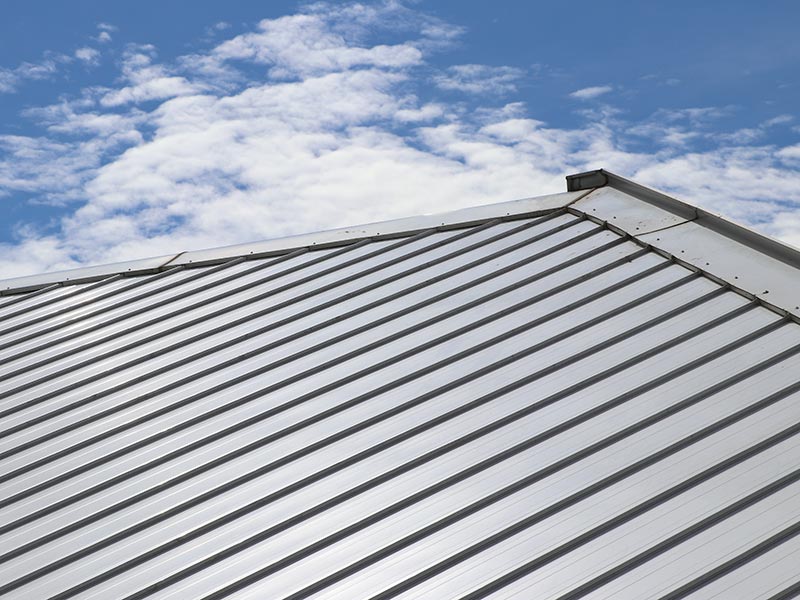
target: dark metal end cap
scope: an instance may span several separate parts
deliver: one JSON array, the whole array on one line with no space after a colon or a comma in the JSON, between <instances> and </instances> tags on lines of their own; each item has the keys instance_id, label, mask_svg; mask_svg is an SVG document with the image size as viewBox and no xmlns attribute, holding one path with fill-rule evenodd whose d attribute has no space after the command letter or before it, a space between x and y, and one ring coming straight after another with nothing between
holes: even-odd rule
<instances>
[{"instance_id":1,"label":"dark metal end cap","mask_svg":"<svg viewBox=\"0 0 800 600\"><path fill-rule=\"evenodd\" d=\"M603 169L600 169L566 176L567 186L567 191L572 192L596 188L605 186L608 182L608 177L606 173Z\"/></svg>"}]
</instances>

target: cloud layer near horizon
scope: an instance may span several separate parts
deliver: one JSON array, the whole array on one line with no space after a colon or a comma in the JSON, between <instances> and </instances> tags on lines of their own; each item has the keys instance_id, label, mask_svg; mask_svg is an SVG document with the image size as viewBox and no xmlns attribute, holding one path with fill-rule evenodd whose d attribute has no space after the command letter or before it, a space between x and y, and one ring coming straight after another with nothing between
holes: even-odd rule
<instances>
[{"instance_id":1,"label":"cloud layer near horizon","mask_svg":"<svg viewBox=\"0 0 800 600\"><path fill-rule=\"evenodd\" d=\"M534 74L512 66L456 65L437 71L428 62L433 53L443 52L463 34L461 29L395 2L369 5L317 3L289 16L261 21L251 32L230 37L207 50L160 63L157 48L149 45L128 46L119 65L119 78L114 86L86 88L81 96L25 113L42 127L39 137L0 135L0 196L24 193L41 202L60 203L68 209L56 226L45 230L23 222L17 229L18 243L0 245L0 278L242 242L561 191L565 174L601 166L665 190L800 245L800 146L778 147L761 143L763 130L776 124L721 134L706 126L722 109L709 108L663 111L644 121L632 123L608 106L586 103L616 88L587 87L564 104L583 111L584 124L573 129L550 127L512 96L518 84ZM430 94L436 88L469 96L469 102L445 102ZM83 48L86 59L98 60L98 52Z\"/></svg>"}]
</instances>

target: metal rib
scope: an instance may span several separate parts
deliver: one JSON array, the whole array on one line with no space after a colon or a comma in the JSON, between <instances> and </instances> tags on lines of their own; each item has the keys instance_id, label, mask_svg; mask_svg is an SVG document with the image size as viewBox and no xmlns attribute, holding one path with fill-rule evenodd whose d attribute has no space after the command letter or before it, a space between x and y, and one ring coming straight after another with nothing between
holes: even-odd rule
<instances>
[{"instance_id":1,"label":"metal rib","mask_svg":"<svg viewBox=\"0 0 800 600\"><path fill-rule=\"evenodd\" d=\"M346 383L390 365L397 360L442 343L473 329L476 324L471 324L438 337L403 353L397 357L375 364L338 381L306 394L299 399L295 399L225 429L212 436L183 447L163 457L150 466L173 459L180 455L263 420ZM320 364L285 380L278 382L190 420L118 451L104 456L79 468L83 472L165 437L261 397L280 388L322 371L339 363L344 357L338 357L325 363ZM562 290L556 288L541 293L513 306L481 319L481 325L536 303ZM165 413L175 409L175 404L158 411L146 415L103 434L103 437L118 433L152 419L158 412ZM412 326L388 337L401 337L439 320L440 317L434 317L426 321ZM464 351L455 357L451 357L437 363L438 368L483 349L484 344ZM562 309L541 317L522 326L526 328L537 326L568 311ZM181 406L224 388L218 386L182 400ZM347 354L344 358L350 358L382 344L382 339ZM693 274L656 292L663 293L684 284L697 276ZM33 467L29 465L18 470L0 477L0 482L8 481ZM78 471L74 470L59 476L59 481L78 475ZM568 306L570 311L585 304L582 299ZM0 501L0 507L5 506L15 501L13 497ZM643 302L657 295L655 292L633 302ZM550 270L545 270L531 277L540 278L546 276ZM500 337L504 338L521 332L518 327L514 332L508 332ZM640 277L633 277L626 280L626 285L633 283ZM579 332L581 328L577 327L570 330L570 336ZM584 259L586 255L580 255L572 260ZM129 471L120 476L125 476L139 471ZM271 365L267 365L258 372L266 371ZM602 295L598 294L593 296L588 300L593 300ZM612 312L605 318L609 318L617 312ZM79 445L88 445L89 439ZM516 289L513 284L506 289ZM45 481L42 486L52 484ZM69 450L74 452L75 445Z\"/></svg>"},{"instance_id":2,"label":"metal rib","mask_svg":"<svg viewBox=\"0 0 800 600\"><path fill-rule=\"evenodd\" d=\"M436 230L425 230L386 247L381 248L370 254L337 264L314 275L293 282L282 287L269 290L261 296L251 297L239 304L245 305L316 278L355 264L362 261L433 234ZM330 259L342 254L364 246L372 242L373 238L368 238L329 253L305 263L304 267ZM73 324L73 321L66 321L42 330L0 345L0 350L29 340ZM91 314L82 316L74 321L78 322L109 311L112 307L106 307ZM280 258L284 260L308 252L309 248L302 248ZM150 279L184 268L180 266L150 277ZM177 314L202 306L206 301L197 304L179 311ZM138 312L132 311L116 319L117 321L129 318ZM140 300L145 294L121 303L122 304ZM142 312L148 312L153 305L149 305L138 309ZM287 272L292 272L297 269L289 269L282 273L269 278L273 279ZM240 291L247 289L253 284L249 284L242 287ZM209 318L213 315L206 315L201 321ZM156 293L162 290L155 290L146 295ZM173 297L163 300L173 302ZM49 342L45 347L50 345L55 342ZM105 326L108 322L99 325ZM87 329L80 333L85 334ZM54 343L62 342L62 339ZM233 306L227 309L232 310Z\"/></svg>"},{"instance_id":3,"label":"metal rib","mask_svg":"<svg viewBox=\"0 0 800 600\"><path fill-rule=\"evenodd\" d=\"M797 384L714 423L569 496L491 536L420 572L410 578L375 596L371 600L386 600L411 589L417 585L502 541L630 476L780 400L800 388ZM292 600L307 597L367 567L484 508L515 491L551 475L574 460L572 456L567 458L541 470L516 483L451 514L428 526L287 597ZM587 541L590 533L597 538L601 533L600 526L579 537L581 544L572 541L519 568L520 574L501 585L492 582L466 598L478 598L495 591L529 572L524 567L535 564L537 568L555 559ZM224 597L274 572L271 565L202 599L208 600ZM728 469L752 455L778 443L791 434L783 432L723 462ZM697 476L707 476L717 465ZM800 430L799 424L793 432ZM662 501L666 501L665 491Z\"/></svg>"},{"instance_id":4,"label":"metal rib","mask_svg":"<svg viewBox=\"0 0 800 600\"><path fill-rule=\"evenodd\" d=\"M110 306L99 309L93 313L60 322L48 328L22 336L13 340L0 343L0 350L6 349L53 331L76 324L85 319L108 311L114 308ZM71 311L73 307L69 306L32 320L17 324L0 331L0 338L35 324ZM161 272L137 279L121 291L126 291L147 285L154 281L164 278L183 270L183 266L176 266ZM159 287L154 290L148 290L135 297L136 300L149 296L162 290ZM116 290L106 295L110 296L121 292ZM120 304L123 305L133 300L130 299ZM82 304L90 304L89 300Z\"/></svg>"},{"instance_id":5,"label":"metal rib","mask_svg":"<svg viewBox=\"0 0 800 600\"><path fill-rule=\"evenodd\" d=\"M220 384L126 423L92 438L87 438L78 443L0 477L0 484L58 458L151 420L212 394L299 359L375 326L377 322L371 323L274 361ZM399 331L299 373L270 387L270 392L363 354L488 301L493 298L517 289L520 284L526 284L544 277L574 261L578 262L619 244L621 240L615 240L601 247L563 263L558 267L542 271L516 283ZM0 459L17 454L83 426L96 421L172 389L223 369L246 359L276 348L286 342L285 338L215 365L181 380L171 382L167 387L154 390L145 396L140 396L57 430L49 432L46 436L28 441L0 454ZM641 250L598 269L586 276L582 276L488 316L474 323L447 333L414 349L418 351L444 343L477 327L506 316L612 269L623 265L648 251ZM192 425L244 404L243 400L236 400L190 421ZM415 309L436 299L432 297L409 309ZM161 438L176 432L175 428L160 433ZM389 362L410 356L412 352L408 351ZM379 321L388 322L397 316L388 315ZM528 263L536 259L537 254L523 260ZM309 331L301 331L291 337L300 337ZM670 263L662 263L657 269L665 268ZM625 285L635 282L635 278L629 278ZM183 430L187 423L177 427ZM369 373L380 367L373 366ZM408 313L408 308L398 312ZM593 294L592 299L601 297ZM18 426L29 425L30 421ZM339 322L341 318L330 320Z\"/></svg>"},{"instance_id":6,"label":"metal rib","mask_svg":"<svg viewBox=\"0 0 800 600\"><path fill-rule=\"evenodd\" d=\"M447 418L453 418L458 415L478 407L480 405L485 403L490 399L484 398L469 404L449 414ZM8 560L34 548L25 546L12 551L0 557L0 562ZM46 538L36 542L38 546L67 533L55 532ZM317 481L323 475L316 475L309 478L308 481L304 482L302 487L304 487L313 481ZM272 495L274 500L290 492L285 489ZM248 507L248 511L254 509L255 507L263 505L261 500L257 500L255 505ZM491 429L491 431L507 424L504 420L502 423L498 422ZM525 414L519 413L514 415L513 419L510 418L509 422L521 418ZM434 423L424 424L425 428L430 428L441 422L437 421ZM480 433L477 437L484 435L489 433L489 429L484 428L485 430ZM390 444L398 443L399 441L390 440L385 443ZM570 305L567 309L573 310L578 307ZM588 297L585 301L579 301L582 304L591 300ZM465 438L462 443L466 443L470 440ZM448 452L454 448L451 447L443 452ZM296 491L295 486L289 486L293 489L290 491ZM225 522L231 519L227 516L225 518ZM342 468L346 465L341 464L338 468ZM327 476L331 474L326 472L324 476ZM628 281L628 285L634 281ZM612 287L616 287L620 284L616 284ZM407 434L404 434L404 440ZM221 525L222 521L217 524ZM675 288L675 284L671 284ZM433 455L429 458L432 459ZM216 527L217 523L213 526ZM661 291L663 292L663 287ZM184 537L183 539L188 539Z\"/></svg>"},{"instance_id":7,"label":"metal rib","mask_svg":"<svg viewBox=\"0 0 800 600\"><path fill-rule=\"evenodd\" d=\"M18 350L15 356L15 360L35 354L54 345L58 345L100 330L111 324L130 319L169 304L228 282L259 269L254 268L238 274L234 274L184 292L178 293L129 311L109 321L104 321L65 335L42 345ZM201 269L196 276L177 282L178 286L215 273L228 267L242 262L247 259L236 259L207 269ZM301 249L280 256L259 266L261 268L275 265L306 253L307 249ZM146 321L129 327L119 334L112 334L102 339L97 343L103 343L114 339L120 335L128 334L152 325L152 322ZM115 310L132 303L138 302L143 296L138 296L116 304L109 310ZM63 352L63 356L68 356L84 349L79 346L75 350ZM269 276L258 282L270 281ZM287 271L273 275L278 277ZM162 287L153 292L163 291ZM169 317L173 316L178 313L172 312Z\"/></svg>"},{"instance_id":8,"label":"metal rib","mask_svg":"<svg viewBox=\"0 0 800 600\"><path fill-rule=\"evenodd\" d=\"M2 305L2 309L19 303L46 293L63 286L59 283L54 283L38 289L34 291L18 294L17 297L3 304ZM6 297L9 295L0 293L0 297Z\"/></svg>"},{"instance_id":9,"label":"metal rib","mask_svg":"<svg viewBox=\"0 0 800 600\"><path fill-rule=\"evenodd\" d=\"M174 333L200 323L220 316L301 284L323 275L328 271L335 271L383 253L387 252L410 242L432 234L436 230L429 230L403 240L389 247L382 248L366 256L357 258L335 266L321 272L247 298L230 306L223 307L213 312L180 324L169 329L155 334L155 338ZM360 278L376 270L403 260L422 251L440 246L449 241L453 241L462 235L469 234L497 223L499 219L491 222L434 244L394 259L305 293L277 304L269 306L257 312L197 335L192 339L197 340L212 335L229 327L241 324L290 305L295 302L306 299L323 292ZM65 392L79 387L98 378L94 377L48 393L0 412L0 419L14 413L57 396ZM160 370L152 371L146 376L130 380L113 388L108 388L98 393L93 394L92 398L97 399L103 397L149 377L170 369L182 363L175 362ZM0 399L24 391L27 385L6 392L0 393ZM370 242L369 238L353 245L342 248L337 253L354 249L360 244ZM303 267L331 258L331 254L306 262ZM289 269L280 273L264 278L264 281L279 277L297 269ZM71 408L62 406L59 410L48 414L59 414ZM180 310L163 318L170 318L182 314L184 310ZM203 305L208 301L202 301L198 305L185 310L190 310ZM186 343L185 339L173 347L182 347ZM0 437L7 435L12 429L3 431ZM82 405L84 401L79 401L71 406ZM246 289L250 285L245 285L241 289ZM100 378L109 374L105 373ZM346 295L341 298L350 297ZM116 368L112 372L120 369Z\"/></svg>"},{"instance_id":10,"label":"metal rib","mask_svg":"<svg viewBox=\"0 0 800 600\"><path fill-rule=\"evenodd\" d=\"M406 272L394 277L384 279L301 312L234 338L180 360L172 362L164 367L149 372L146 376L127 381L114 387L105 389L102 393L93 394L92 399L97 400L147 378L154 377L241 342L329 307L346 301L359 294L365 293L393 281L410 273ZM197 334L189 340L182 340L159 350L163 354L182 348L188 343L192 343L248 322L285 307L304 298L302 296L287 300ZM76 368L94 363L94 362L158 339L197 324L212 317L221 316L216 313L226 313L242 306L237 305L226 307L209 315L159 331L146 338L112 350L105 355L90 358ZM18 411L106 377L114 373L137 365L149 359L145 356L137 358L108 370L42 395L9 410ZM51 378L69 373L77 367L71 366L33 383L27 383L0 394L0 398L11 396L22 392L33 385L37 385ZM326 291L328 287L335 287L363 277L366 272L359 272L341 280L307 293L309 297ZM528 223L520 227L490 238L491 242L524 229L530 227L536 223ZM78 401L70 405L59 406L59 412L54 411L43 417L48 419L50 415L68 412L74 405L83 405L85 401ZM572 221L564 227L558 227L542 234L542 238L564 228L575 225L578 221ZM459 250L435 261L442 262L462 252ZM444 244L438 243L419 250L427 251ZM237 362L257 352L239 355ZM0 433L0 437L10 434L11 428ZM455 236L442 242L454 241L461 236ZM482 241L468 248L483 246ZM244 304L252 303L252 299L247 299ZM6 416L5 412L0 412L0 418ZM498 254L512 251L513 247ZM193 374L191 379L197 378L198 374ZM538 240L531 237L531 243ZM469 230L470 235L476 230ZM516 245L522 246L527 244L521 243ZM32 424L39 421L28 421ZM225 363L226 367L233 363ZM217 364L216 369L222 368ZM269 295L277 292L273 290ZM172 387L178 385L173 382Z\"/></svg>"},{"instance_id":11,"label":"metal rib","mask_svg":"<svg viewBox=\"0 0 800 600\"><path fill-rule=\"evenodd\" d=\"M248 275L254 272L309 252L306 247L283 255L277 259L263 262L245 271L169 297L127 313L122 317L126 319L147 312ZM268 296L310 281L315 277L320 277L393 249L415 240L433 234L436 230L427 230L416 235L403 238L400 242L367 255L327 269L274 290L270 290ZM106 357L157 339L233 310L253 301L251 301L224 308L202 317L156 333L136 343L116 348L100 358ZM226 292L224 296L229 296L280 278L284 275L297 271L296 266L268 276ZM304 263L300 268L305 268L336 257L343 253L365 245L368 240L363 240L357 244L353 244ZM149 321L112 334L95 343L102 344L152 325ZM482 230L488 225L484 224L425 248L432 249ZM7 376L14 376L31 369L75 353L75 351L68 351L57 356L49 358L29 367L25 367ZM187 308L181 309L161 317L162 322L206 304L210 300L204 300ZM201 270L200 277L217 271L228 263ZM6 397L11 393L7 391L0 394L0 398ZM235 263L245 261L244 257L231 261ZM40 349L36 348L28 352L33 353ZM488 223L496 224L499 219ZM544 220L552 218L549 214ZM78 333L84 335L86 330ZM256 300L264 298L257 296Z\"/></svg>"},{"instance_id":12,"label":"metal rib","mask_svg":"<svg viewBox=\"0 0 800 600\"><path fill-rule=\"evenodd\" d=\"M544 399L422 455L245 539L128 596L124 600L141 599L293 527L359 495L504 427L551 404L549 398ZM698 368L777 329L778 327L768 326L737 340L630 391L462 470L361 520L351 531L365 528L440 492L520 453L553 438L685 373ZM552 474L694 405L710 396L730 387L767 368L779 363L800 352L799 344L700 392L664 409L573 454L530 477L506 487L497 500L512 494ZM185 535L178 540L172 540L70 589L70 594L84 591L127 570L144 563L187 542ZM203 534L243 516L237 511L235 518L226 516L223 523L210 523L192 534L190 539ZM270 494L272 501L297 491L296 484Z\"/></svg>"},{"instance_id":13,"label":"metal rib","mask_svg":"<svg viewBox=\"0 0 800 600\"><path fill-rule=\"evenodd\" d=\"M774 446L800 433L799 422L671 487L562 545L519 567L470 594L464 596L462 600L473 600L484 597L587 543L624 524L675 497ZM751 503L800 479L800 468L774 483L761 489L742 500L716 513L710 518L724 514L731 515L749 505L745 500L751 500ZM772 404L800 390L800 382L786 387L762 400L727 417L725 421L735 422L760 410L767 404ZM527 519L486 540L481 545L491 545L530 526ZM710 523L708 519L698 523Z\"/></svg>"},{"instance_id":14,"label":"metal rib","mask_svg":"<svg viewBox=\"0 0 800 600\"><path fill-rule=\"evenodd\" d=\"M800 582L798 582L773 595L766 600L791 600L800 596Z\"/></svg>"},{"instance_id":15,"label":"metal rib","mask_svg":"<svg viewBox=\"0 0 800 600\"><path fill-rule=\"evenodd\" d=\"M192 374L181 379L174 380L163 386L146 394L138 396L55 431L50 431L48 435L17 446L0 454L0 460L68 432L130 407L208 375L212 374L242 361L275 349L302 336L333 324L340 322L344 319L404 295L411 289L407 288L395 294L383 298L317 325L279 339ZM365 292L365 288L360 288L304 311L263 327L190 356L178 362L174 362L160 369L149 372L147 376L128 381L93 395L91 399L95 400L121 390L137 382L211 354L257 335L299 319L304 316L347 300L351 297ZM317 346L277 360L192 396L158 411L141 417L146 420L164 414L196 400L259 375L329 345L329 340L317 345ZM85 400L80 400L62 406L48 413L6 429L1 433L0 438L26 429L60 414L64 414L76 407L85 406ZM331 342L341 340L383 323L399 317L407 311L399 311L390 318L382 319L358 329L331 339ZM510 265L510 270L534 261L551 253L549 249ZM430 283L450 276L461 269L455 269L443 275L432 278L422 283ZM448 297L448 293L443 293L430 300L438 300ZM471 267L481 263L481 258L465 266ZM381 285L395 279L388 278L375 283ZM126 423L126 427L143 422L138 420ZM498 256L514 248L495 252ZM429 301L423 301L415 306L427 305ZM239 322L222 325L221 329ZM504 293L512 288L503 288ZM273 310L270 306L266 311Z\"/></svg>"},{"instance_id":16,"label":"metal rib","mask_svg":"<svg viewBox=\"0 0 800 600\"><path fill-rule=\"evenodd\" d=\"M783 390L726 417L624 468L596 483L565 498L503 531L458 553L375 596L371 600L386 600L412 588L440 573L506 539L601 491L722 430L737 422L771 406L794 391ZM548 467L528 477L534 483L551 475L555 472L552 467ZM760 452L783 440L776 438L771 441L767 440L756 446ZM570 457L554 464L560 469L564 467L560 463L572 464L577 461ZM727 460L743 461L746 455L752 448L737 456ZM490 583L491 589L486 586L485 595L503 587ZM524 576L529 571L522 566L520 570L519 577ZM580 459L587 457L586 451L592 448L591 446L580 453ZM476 508L484 508L483 500ZM607 448L605 440L598 443ZM483 597L476 592L474 598ZM705 390L701 395L706 396ZM512 582L508 580L504 585Z\"/></svg>"},{"instance_id":17,"label":"metal rib","mask_svg":"<svg viewBox=\"0 0 800 600\"><path fill-rule=\"evenodd\" d=\"M436 233L438 229L428 229L408 236L391 245L377 250L371 253L334 266L286 285L246 299L240 302L193 320L169 331L171 333L242 307L288 289L377 256ZM406 260L428 250L443 246L497 224L506 220L499 218L490 220L465 230L461 233L439 241L423 249L419 249L375 267L362 271L362 277L376 270ZM302 268L328 260L372 242L376 238L366 238L325 254L304 264ZM196 293L199 290L192 290L181 295L171 296L161 301L127 313L115 321L123 320ZM277 278L296 269L289 269L258 281L227 292L225 296L237 293ZM59 324L50 329L38 332L6 344L0 344L0 351L7 346L16 344L71 324L68 322ZM523 229L566 213L561 209L522 225L517 229ZM301 248L273 260L270 265L308 252L311 248ZM348 278L320 287L308 296L314 295L343 284L352 278ZM161 319L167 319L202 306L209 301L206 300L165 316ZM109 323L102 323L77 333L82 335L105 326ZM19 353L18 357L39 351L41 346ZM75 335L46 344L60 343ZM81 320L97 315L93 314L80 316ZM304 300L306 296L300 295L293 301ZM570 222L574 224L585 219L579 218ZM8 397L6 393L2 393L0 398ZM97 313L105 312L111 308L106 308ZM136 325L132 330L142 328Z\"/></svg>"},{"instance_id":18,"label":"metal rib","mask_svg":"<svg viewBox=\"0 0 800 600\"><path fill-rule=\"evenodd\" d=\"M669 549L723 521L727 518L792 484L800 481L800 468L767 485L668 539L640 555L645 561ZM786 542L800 534L800 522L796 522L708 572L688 582L674 591L663 596L660 600L678 600L685 597ZM789 593L786 589L783 594Z\"/></svg>"},{"instance_id":19,"label":"metal rib","mask_svg":"<svg viewBox=\"0 0 800 600\"><path fill-rule=\"evenodd\" d=\"M47 299L42 302L28 306L24 306L15 312L6 312L7 305L0 306L0 321L4 321L63 300L70 300L79 295L96 289L122 278L123 274L117 274L87 285L79 286L75 286L71 293ZM78 304L81 306L95 301L98 299L90 299L89 301ZM64 287L57 284L49 288L60 287ZM25 326L29 325L30 321L26 321ZM70 307L71 310L76 307Z\"/></svg>"},{"instance_id":20,"label":"metal rib","mask_svg":"<svg viewBox=\"0 0 800 600\"><path fill-rule=\"evenodd\" d=\"M76 560L87 553L94 552L136 532L149 527L167 518L233 487L293 461L389 418L440 394L472 381L486 372L484 368L382 413L294 452L258 469L140 523L120 533L29 574L12 584L16 587ZM502 388L489 396L497 397L548 373L559 369L603 348L609 347L625 339L635 330L643 331L655 325L718 296L724 289L718 289L695 300L615 337L606 340L576 355ZM747 304L685 333L573 386L577 388L590 385L639 362L640 357L649 357L672 347L749 310L753 305ZM392 438L391 444L395 444L462 412L466 412L463 406L445 415ZM308 422L315 422L327 418L327 413L340 408L335 407L277 433L281 437L307 426ZM492 364L497 368L532 353L526 350ZM377 449L371 448L348 459L348 466L375 453ZM268 436L263 440L274 441L277 436ZM382 449L389 446L385 443L377 445ZM218 459L209 464L219 464ZM190 472L180 477L192 476Z\"/></svg>"}]
</instances>

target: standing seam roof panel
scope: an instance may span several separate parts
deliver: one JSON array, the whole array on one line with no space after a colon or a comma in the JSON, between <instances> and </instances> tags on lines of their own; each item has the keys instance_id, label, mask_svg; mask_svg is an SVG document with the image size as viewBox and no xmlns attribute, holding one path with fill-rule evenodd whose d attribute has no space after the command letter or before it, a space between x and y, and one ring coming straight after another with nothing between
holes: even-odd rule
<instances>
[{"instance_id":1,"label":"standing seam roof panel","mask_svg":"<svg viewBox=\"0 0 800 600\"><path fill-rule=\"evenodd\" d=\"M570 598L711 597L713 590L746 589L763 596L790 597L798 588L779 566L796 554L800 517L794 508L799 490L800 424L800 333L797 324L710 276L575 208L481 220L457 228L410 231L392 239L366 238L324 249L297 248L278 256L227 259L214 266L176 267L0 298L0 596L12 598Z\"/></svg>"}]
</instances>

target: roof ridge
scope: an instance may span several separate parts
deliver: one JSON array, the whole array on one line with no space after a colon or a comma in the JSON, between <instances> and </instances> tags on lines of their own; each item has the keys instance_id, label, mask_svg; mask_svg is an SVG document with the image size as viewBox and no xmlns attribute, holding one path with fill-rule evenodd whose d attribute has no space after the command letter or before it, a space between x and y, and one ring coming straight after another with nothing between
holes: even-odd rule
<instances>
[{"instance_id":1,"label":"roof ridge","mask_svg":"<svg viewBox=\"0 0 800 600\"><path fill-rule=\"evenodd\" d=\"M134 275L152 274L176 266L196 266L216 264L239 257L253 258L275 256L301 248L327 248L355 242L364 238L380 237L388 239L407 236L421 230L434 228L442 230L466 227L498 217L520 218L545 214L565 207L589 194L589 190L573 192L564 192L454 210L447 212L408 217L317 232L306 233L254 242L192 251L183 251L173 254L128 261L6 279L0 279L0 296L36 290L55 283L66 285L94 281L117 274Z\"/></svg>"}]
</instances>

